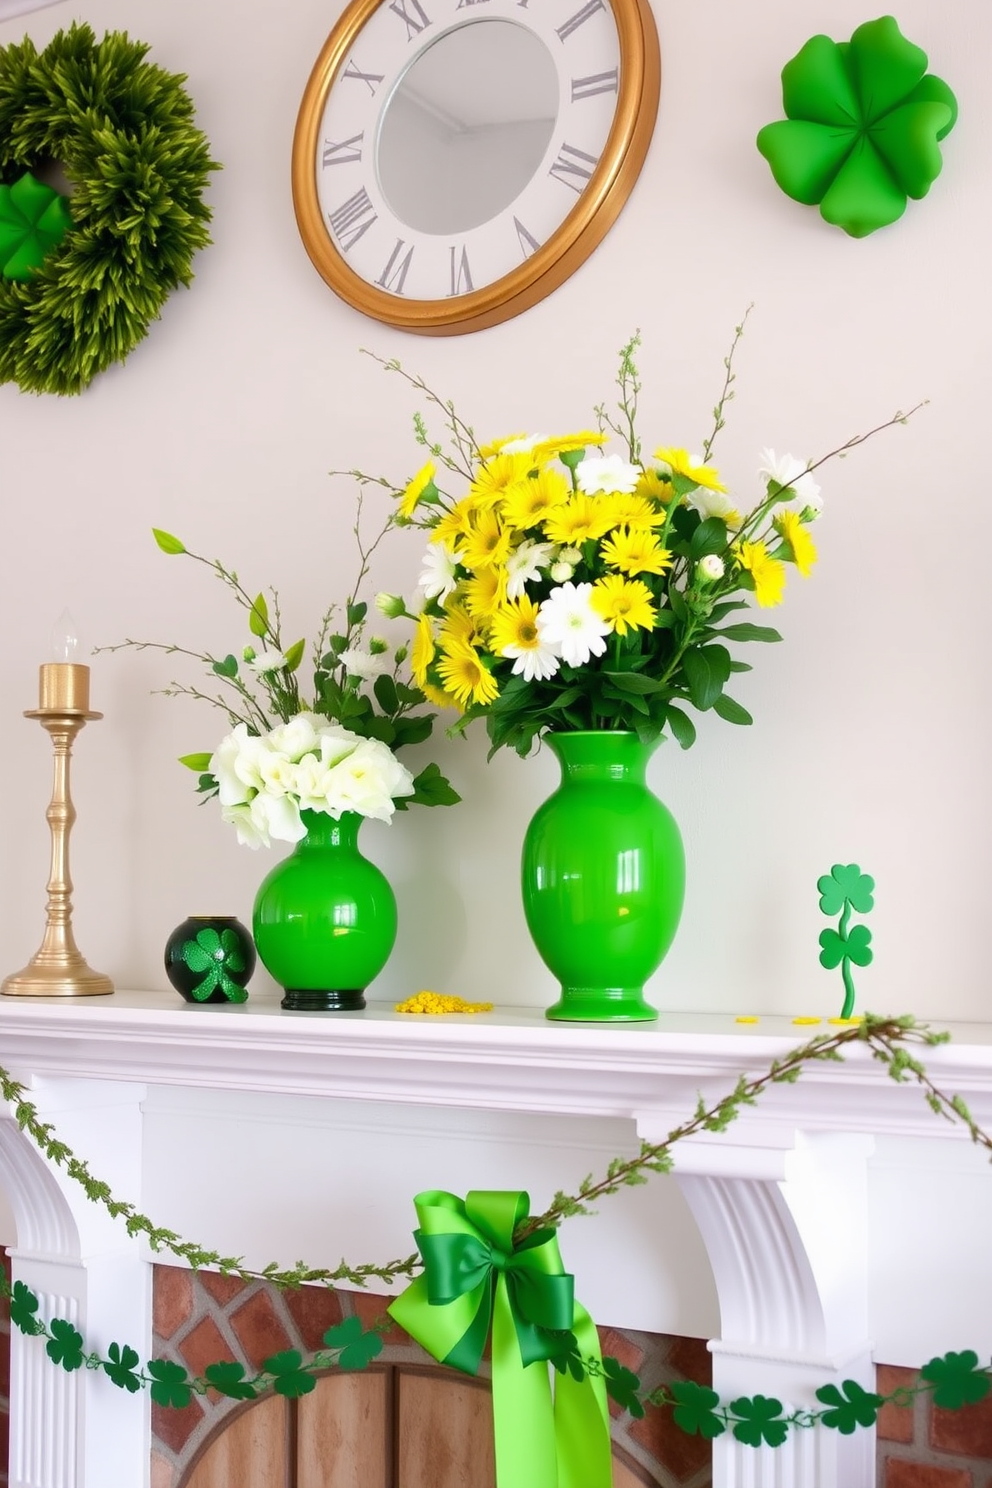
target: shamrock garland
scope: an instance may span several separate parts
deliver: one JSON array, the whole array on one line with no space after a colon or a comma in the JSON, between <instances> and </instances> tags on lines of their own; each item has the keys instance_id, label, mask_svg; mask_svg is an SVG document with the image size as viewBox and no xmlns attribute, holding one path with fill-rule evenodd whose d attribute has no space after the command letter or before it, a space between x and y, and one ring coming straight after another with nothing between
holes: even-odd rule
<instances>
[{"instance_id":1,"label":"shamrock garland","mask_svg":"<svg viewBox=\"0 0 992 1488\"><path fill-rule=\"evenodd\" d=\"M897 220L904 213L908 198L923 198L943 166L939 145L956 122L957 106L953 91L939 78L926 72L928 55L902 35L893 16L885 16L857 27L848 43L839 43L822 34L812 37L782 69L783 105L787 118L760 129L756 145L769 164L776 182L787 195L806 205L819 205L824 220L860 238Z\"/></svg>"},{"instance_id":2,"label":"shamrock garland","mask_svg":"<svg viewBox=\"0 0 992 1488\"><path fill-rule=\"evenodd\" d=\"M679 1381L645 1393L637 1375L609 1356L598 1362L580 1355L573 1334L564 1334L560 1351L550 1360L558 1372L578 1377L601 1371L609 1394L636 1418L645 1415L645 1407L669 1408L679 1430L713 1439L731 1430L737 1440L754 1447L783 1445L791 1430L821 1426L846 1434L873 1425L883 1404L907 1405L919 1394L930 1393L940 1408L955 1409L981 1401L992 1391L992 1363L982 1366L975 1351L950 1352L927 1362L916 1385L882 1397L850 1380L822 1386L814 1393L824 1409L786 1412L780 1400L759 1394L722 1405L716 1392L693 1381ZM772 1084L794 1082L811 1061L838 1059L846 1043L864 1042L897 1083L915 1079L934 1113L963 1122L973 1141L992 1153L992 1138L978 1126L961 1097L944 1095L905 1044L933 1046L948 1040L907 1017L888 1019L866 1014L862 1023L833 1034L816 1037L752 1080L742 1076L732 1092L707 1107L701 1099L693 1116L656 1145L644 1143L635 1159L613 1159L600 1179L586 1178L575 1196L559 1193L544 1214L530 1217L514 1231L515 1244L542 1228L557 1227L565 1217L591 1212L588 1202L646 1180L645 1173L671 1171L671 1147L694 1131L723 1131ZM388 1320L366 1332L354 1316L324 1333L326 1348L305 1361L295 1349L264 1359L261 1371L249 1378L242 1364L226 1360L207 1366L203 1376L193 1376L172 1360L151 1360L140 1370L140 1356L128 1345L110 1343L106 1358L85 1351L84 1340L71 1323L57 1318L47 1325L38 1316L39 1300L22 1281L10 1286L0 1272L0 1291L10 1298L10 1320L21 1332L45 1338L48 1358L70 1372L82 1367L103 1371L116 1386L134 1394L147 1385L156 1404L181 1408L210 1388L236 1400L251 1400L267 1389L294 1398L315 1388L314 1374L335 1366L351 1369L365 1368L381 1351ZM385 1279L411 1274L418 1258L350 1268L344 1261L334 1273L298 1266L281 1272L273 1262L260 1272L249 1272L237 1258L225 1258L181 1240L174 1232L155 1228L150 1220L110 1192L38 1116L21 1086L0 1066L0 1099L14 1106L15 1119L48 1159L60 1167L115 1218L123 1217L129 1234L145 1233L154 1252L166 1248L195 1267L214 1266L222 1273L293 1288L310 1281L350 1280L363 1286L370 1275ZM854 890L850 864L834 889Z\"/></svg>"},{"instance_id":3,"label":"shamrock garland","mask_svg":"<svg viewBox=\"0 0 992 1488\"><path fill-rule=\"evenodd\" d=\"M14 382L26 391L76 395L113 362L123 360L146 334L173 288L190 283L192 254L210 242L206 227L211 215L201 196L210 172L216 169L205 137L193 124L193 104L182 85L185 79L144 61L148 47L117 31L97 42L88 24L72 24L39 53L30 39L0 48L0 188L0 382ZM69 204L30 174L51 159L61 164L73 190Z\"/></svg>"},{"instance_id":4,"label":"shamrock garland","mask_svg":"<svg viewBox=\"0 0 992 1488\"><path fill-rule=\"evenodd\" d=\"M885 1403L905 1407L920 1395L930 1394L941 1409L956 1410L981 1401L992 1392L992 1364L981 1365L976 1351L949 1352L924 1364L917 1383L882 1396L851 1380L821 1386L814 1392L823 1409L786 1412L781 1400L758 1393L722 1404L716 1391L690 1380L676 1381L646 1392L636 1374L610 1355L599 1364L566 1347L550 1361L558 1372L580 1379L591 1373L601 1373L609 1395L636 1419L644 1418L647 1408L668 1409L679 1431L713 1440L730 1430L737 1441L753 1447L784 1445L791 1431L822 1426L845 1435L874 1426ZM151 1359L141 1368L139 1354L130 1346L111 1342L105 1356L86 1350L83 1337L69 1321L56 1318L47 1324L36 1316L40 1301L22 1281L10 1286L0 1274L0 1291L10 1298L10 1322L23 1333L45 1338L47 1356L69 1373L81 1368L103 1371L111 1383L133 1395L147 1387L155 1404L181 1410L210 1389L233 1400L251 1401L268 1392L295 1399L314 1391L317 1376L333 1367L360 1371L382 1353L385 1324L366 1330L357 1316L347 1318L323 1333L324 1348L306 1359L293 1348L264 1359L260 1370L251 1376L240 1362L228 1360L207 1365L202 1375L195 1376L171 1359Z\"/></svg>"}]
</instances>

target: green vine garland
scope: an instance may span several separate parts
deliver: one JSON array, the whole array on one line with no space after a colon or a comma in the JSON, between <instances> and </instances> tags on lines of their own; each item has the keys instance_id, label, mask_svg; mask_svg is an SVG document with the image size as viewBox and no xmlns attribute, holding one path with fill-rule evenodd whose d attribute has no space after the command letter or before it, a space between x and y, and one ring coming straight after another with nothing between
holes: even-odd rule
<instances>
[{"instance_id":1,"label":"green vine garland","mask_svg":"<svg viewBox=\"0 0 992 1488\"><path fill-rule=\"evenodd\" d=\"M97 42L88 24L72 24L39 53L30 39L0 49L0 181L6 185L55 161L74 187L69 203L73 225L24 282L0 277L0 382L15 382L25 391L76 395L113 362L124 360L145 335L173 288L191 283L191 256L210 242L206 227L211 215L201 196L210 172L219 168L210 158L208 141L193 123L193 104L183 87L185 79L144 61L149 47L117 31Z\"/></svg>"},{"instance_id":2,"label":"green vine garland","mask_svg":"<svg viewBox=\"0 0 992 1488\"><path fill-rule=\"evenodd\" d=\"M645 1392L637 1375L609 1356L603 1359L602 1372L609 1395L634 1417L644 1417L646 1407L671 1409L674 1425L687 1434L714 1439L729 1430L738 1441L751 1446L781 1446L793 1430L821 1426L846 1434L874 1425L884 1404L907 1406L919 1395L930 1394L940 1408L952 1410L979 1402L992 1392L992 1362L984 1366L973 1349L932 1358L921 1370L917 1382L883 1397L851 1380L823 1385L814 1392L822 1409L787 1412L779 1400L759 1394L722 1403L716 1391L692 1381L680 1381ZM171 1359L152 1359L141 1369L139 1355L131 1346L111 1342L105 1357L86 1350L82 1334L66 1319L38 1319L39 1300L21 1280L11 1287L0 1272L0 1292L10 1299L10 1322L22 1332L45 1338L48 1358L68 1372L83 1368L103 1371L114 1385L133 1394L147 1387L158 1405L181 1409L210 1389L233 1400L250 1401L269 1390L292 1399L312 1392L317 1374L335 1366L351 1370L367 1367L382 1351L382 1335L393 1326L387 1318L366 1331L357 1317L349 1317L323 1334L326 1348L304 1359L298 1350L285 1350L265 1360L253 1376L238 1361L218 1361L196 1377ZM888 1019L866 1014L861 1024L812 1039L756 1077L741 1076L732 1092L708 1105L700 1098L694 1115L657 1144L642 1143L638 1157L612 1159L602 1177L587 1176L573 1196L559 1192L543 1215L528 1217L515 1238L561 1224L566 1217L591 1213L589 1202L647 1180L647 1174L672 1170L671 1148L694 1132L724 1130L771 1085L795 1082L810 1062L841 1060L844 1045L864 1043L897 1083L915 1080L934 1113L964 1124L973 1142L992 1153L992 1137L976 1123L962 1097L943 1093L906 1045L934 1046L948 1039L907 1017ZM341 1265L333 1271L304 1265L281 1269L274 1261L258 1272L245 1268L239 1258L222 1257L155 1225L128 1202L114 1199L108 1185L97 1179L41 1119L20 1085L0 1066L0 1097L12 1106L17 1125L31 1137L45 1157L83 1187L88 1197L124 1222L130 1235L145 1234L153 1250L167 1250L197 1269L208 1266L245 1280L265 1280L283 1289L346 1280L363 1287L371 1276L385 1280L413 1274L418 1256L379 1264ZM555 1369L580 1377L598 1367L578 1354L571 1335L564 1335Z\"/></svg>"}]
</instances>

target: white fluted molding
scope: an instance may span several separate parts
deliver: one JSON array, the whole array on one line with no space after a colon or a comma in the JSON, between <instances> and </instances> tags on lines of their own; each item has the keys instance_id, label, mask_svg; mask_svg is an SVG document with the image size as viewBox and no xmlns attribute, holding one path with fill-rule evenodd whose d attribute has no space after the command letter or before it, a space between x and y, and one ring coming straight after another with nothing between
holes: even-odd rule
<instances>
[{"instance_id":1,"label":"white fluted molding","mask_svg":"<svg viewBox=\"0 0 992 1488\"><path fill-rule=\"evenodd\" d=\"M868 1250L867 1160L873 1147L870 1137L796 1133L791 1145L757 1147L745 1164L749 1176L712 1176L709 1152L699 1163L704 1172L695 1172L691 1144L682 1153L676 1176L704 1239L720 1300L721 1338L712 1343L714 1387L724 1400L759 1394L779 1398L787 1408L817 1409L816 1388L852 1379L867 1389L873 1388L873 1369L868 1330L867 1264ZM722 1488L840 1488L856 1484L866 1488L874 1482L874 1432L863 1430L848 1438L833 1431L795 1431L781 1448L756 1448L737 1442L728 1432L714 1443L714 1481ZM741 1163L743 1151L739 1144L734 1154ZM746 1133L746 1118L736 1140Z\"/></svg>"},{"instance_id":2,"label":"white fluted molding","mask_svg":"<svg viewBox=\"0 0 992 1488\"><path fill-rule=\"evenodd\" d=\"M17 1124L12 1108L0 1105L0 1180L14 1215L18 1242L10 1250L13 1280L24 1282L39 1299L41 1318L65 1318L80 1330L88 1347L104 1353L110 1341L130 1342L140 1350L150 1342L150 1272L137 1243L60 1170L48 1163ZM123 1411L106 1379L90 1370L66 1372L47 1358L44 1340L11 1329L10 1488L140 1488L148 1479L149 1451L145 1409L132 1399ZM140 1198L142 1085L37 1078L19 1075L42 1119L54 1121L62 1139L120 1194Z\"/></svg>"}]
</instances>

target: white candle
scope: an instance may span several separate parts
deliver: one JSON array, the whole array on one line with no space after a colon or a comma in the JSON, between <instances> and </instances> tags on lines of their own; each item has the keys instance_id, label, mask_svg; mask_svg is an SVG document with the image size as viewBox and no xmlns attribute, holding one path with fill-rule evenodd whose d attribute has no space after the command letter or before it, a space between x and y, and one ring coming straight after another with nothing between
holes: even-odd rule
<instances>
[{"instance_id":1,"label":"white candle","mask_svg":"<svg viewBox=\"0 0 992 1488\"><path fill-rule=\"evenodd\" d=\"M71 615L66 608L61 614L52 629L51 637L52 661L41 665L39 675L39 710L53 712L90 712L90 668L74 661L78 645L78 634Z\"/></svg>"}]
</instances>

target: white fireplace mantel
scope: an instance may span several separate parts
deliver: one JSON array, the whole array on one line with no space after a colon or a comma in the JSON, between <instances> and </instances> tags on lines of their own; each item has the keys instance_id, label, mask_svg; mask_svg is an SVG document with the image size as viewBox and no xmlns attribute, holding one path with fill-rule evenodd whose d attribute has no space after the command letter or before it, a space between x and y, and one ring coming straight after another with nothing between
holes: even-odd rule
<instances>
[{"instance_id":1,"label":"white fireplace mantel","mask_svg":"<svg viewBox=\"0 0 992 1488\"><path fill-rule=\"evenodd\" d=\"M539 1146L546 1123L571 1118L622 1123L648 1141L660 1140L696 1107L730 1091L741 1073L757 1074L828 1024L798 1027L777 1017L746 1025L718 1015L667 1015L655 1025L552 1025L538 1009L509 1009L472 1017L408 1018L380 1003L359 1014L284 1013L262 994L241 1007L184 1005L171 993L122 992L94 1000L12 999L0 1005L0 1062L23 1083L46 1120L124 1197L159 1196L165 1149L141 1134L156 1091L165 1109L256 1119L256 1133L274 1122L311 1145L323 1111L407 1110L412 1130L442 1146L489 1120L515 1118ZM706 1134L678 1146L675 1175L704 1243L719 1302L720 1333L712 1339L715 1387L725 1396L762 1391L804 1405L816 1385L851 1377L869 1385L873 1359L869 1297L869 1162L874 1142L901 1139L950 1154L968 1146L961 1126L935 1118L914 1081L896 1084L866 1047L850 1045L841 1063L811 1063L796 1084L777 1085L725 1132ZM150 1340L148 1254L96 1211L79 1189L43 1162L7 1112L0 1112L0 1180L18 1225L14 1272L42 1296L42 1307L72 1317L96 1346L116 1337ZM39 1342L14 1335L10 1488L135 1488L147 1479L147 1430L132 1402L96 1376L69 1376L47 1365ZM820 1431L774 1453L720 1440L715 1447L715 1488L790 1483L790 1488L869 1488L874 1481L872 1435ZM965 1098L980 1123L992 1128L992 1026L953 1027L951 1042L919 1052L938 1085ZM925 1285L989 1291L984 1247L962 1245L952 1274L937 1261ZM193 1239L212 1241L195 1203L180 1224ZM948 1338L943 1346L992 1348L990 1337ZM478 1146L479 1186L499 1186ZM398 1177L381 1176L402 1185L407 1158L396 1138ZM390 1234L373 1254L396 1254Z\"/></svg>"}]
</instances>

